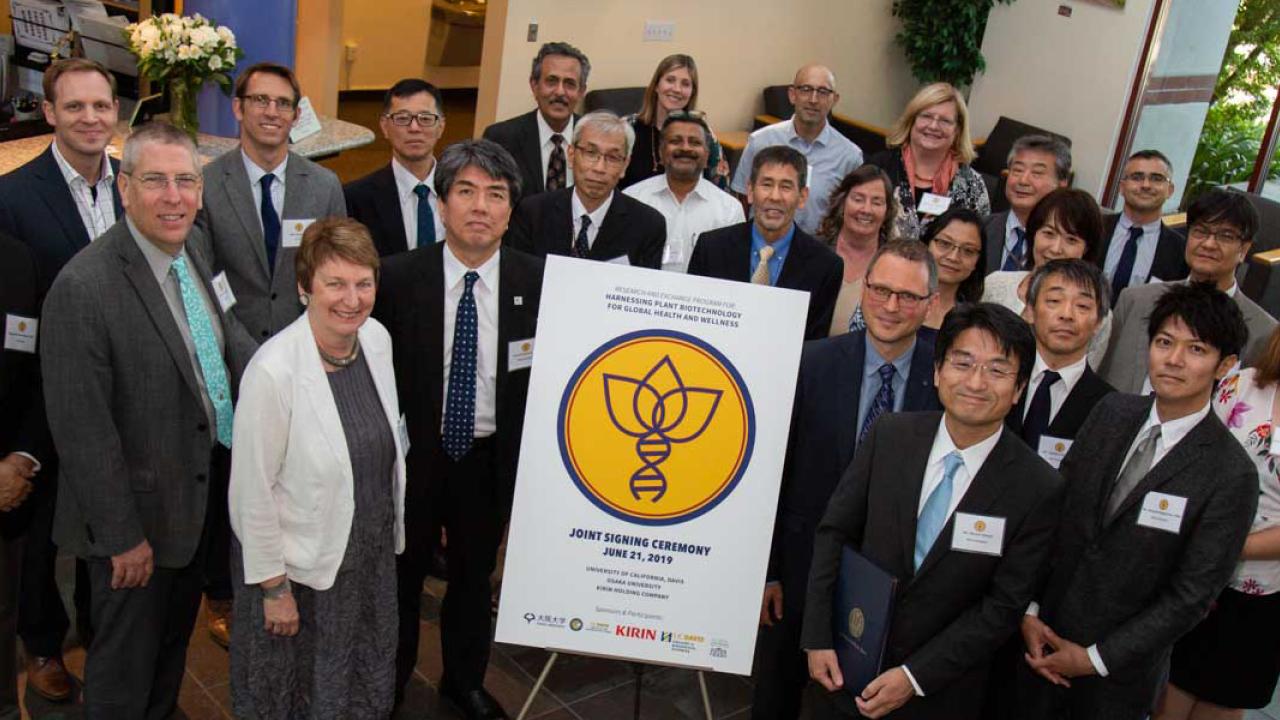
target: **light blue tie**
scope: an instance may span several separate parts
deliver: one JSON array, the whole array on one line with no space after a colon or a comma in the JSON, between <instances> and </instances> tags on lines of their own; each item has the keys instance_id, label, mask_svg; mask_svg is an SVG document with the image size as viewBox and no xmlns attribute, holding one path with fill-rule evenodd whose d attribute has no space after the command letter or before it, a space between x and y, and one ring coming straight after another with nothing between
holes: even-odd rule
<instances>
[{"instance_id":1,"label":"light blue tie","mask_svg":"<svg viewBox=\"0 0 1280 720\"><path fill-rule=\"evenodd\" d=\"M934 489L927 500L918 518L914 556L914 569L918 571L946 522L953 492L953 480L957 470L964 464L960 452L954 450L944 457L944 470L942 480Z\"/></svg>"},{"instance_id":2,"label":"light blue tie","mask_svg":"<svg viewBox=\"0 0 1280 720\"><path fill-rule=\"evenodd\" d=\"M178 281L189 330L204 379L207 392L215 412L218 442L227 448L231 448L232 440L233 410L229 383L223 359L219 351L212 323L183 256L178 256L171 265Z\"/></svg>"}]
</instances>

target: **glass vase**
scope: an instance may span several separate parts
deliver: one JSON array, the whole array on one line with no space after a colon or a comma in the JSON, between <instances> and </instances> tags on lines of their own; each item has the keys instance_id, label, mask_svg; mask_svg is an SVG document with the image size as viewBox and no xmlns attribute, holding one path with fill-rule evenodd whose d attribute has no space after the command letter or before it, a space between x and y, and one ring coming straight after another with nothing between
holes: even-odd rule
<instances>
[{"instance_id":1,"label":"glass vase","mask_svg":"<svg viewBox=\"0 0 1280 720\"><path fill-rule=\"evenodd\" d=\"M171 124L184 131L196 142L199 129L199 122L197 110L197 97L200 87L199 83L187 78L174 78L169 80L170 109L169 116Z\"/></svg>"}]
</instances>

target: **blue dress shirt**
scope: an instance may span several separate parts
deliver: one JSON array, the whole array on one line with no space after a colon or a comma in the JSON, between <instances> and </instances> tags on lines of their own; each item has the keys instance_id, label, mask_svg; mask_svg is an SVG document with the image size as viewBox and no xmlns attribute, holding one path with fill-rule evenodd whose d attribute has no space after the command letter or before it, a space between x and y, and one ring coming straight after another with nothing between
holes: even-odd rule
<instances>
[{"instance_id":1,"label":"blue dress shirt","mask_svg":"<svg viewBox=\"0 0 1280 720\"><path fill-rule=\"evenodd\" d=\"M878 353L869 336L865 340L864 365L859 402L857 428L861 428L874 399L880 388L879 368L886 362ZM916 343L914 339L909 349L892 362L896 372L891 383L894 395L893 412L899 412L903 408L908 375Z\"/></svg>"}]
</instances>

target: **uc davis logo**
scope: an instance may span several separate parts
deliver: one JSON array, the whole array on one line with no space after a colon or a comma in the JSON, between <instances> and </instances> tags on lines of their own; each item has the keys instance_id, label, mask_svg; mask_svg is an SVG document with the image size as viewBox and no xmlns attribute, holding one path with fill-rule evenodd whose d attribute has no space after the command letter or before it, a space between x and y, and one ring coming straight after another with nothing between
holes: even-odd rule
<instances>
[{"instance_id":1,"label":"uc davis logo","mask_svg":"<svg viewBox=\"0 0 1280 720\"><path fill-rule=\"evenodd\" d=\"M588 356L572 375L561 400L557 431L562 458L568 473L582 493L602 510L629 522L651 525L670 525L690 520L710 510L732 492L749 463L754 443L755 418L751 398L739 373L719 351L697 338L680 332L653 329L624 334L605 343Z\"/></svg>"}]
</instances>

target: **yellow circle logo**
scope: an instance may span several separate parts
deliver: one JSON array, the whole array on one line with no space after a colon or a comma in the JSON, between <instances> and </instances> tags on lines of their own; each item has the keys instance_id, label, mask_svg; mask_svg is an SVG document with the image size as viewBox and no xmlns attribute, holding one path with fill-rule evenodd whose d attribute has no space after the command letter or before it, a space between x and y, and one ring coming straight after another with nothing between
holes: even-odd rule
<instances>
[{"instance_id":1,"label":"yellow circle logo","mask_svg":"<svg viewBox=\"0 0 1280 720\"><path fill-rule=\"evenodd\" d=\"M562 459L569 474L581 492L599 508L625 521L662 526L686 521L710 510L732 492L748 465L753 447L755 419L751 400L740 374L720 352L698 338L674 331L648 330L625 334L602 345L579 366L566 387L560 407L558 435Z\"/></svg>"},{"instance_id":2,"label":"yellow circle logo","mask_svg":"<svg viewBox=\"0 0 1280 720\"><path fill-rule=\"evenodd\" d=\"M25 321L19 321L17 325L18 332L25 332L27 328L27 325Z\"/></svg>"},{"instance_id":3,"label":"yellow circle logo","mask_svg":"<svg viewBox=\"0 0 1280 720\"><path fill-rule=\"evenodd\" d=\"M977 532L981 532L985 531L986 527L986 522L979 520L974 523L974 528Z\"/></svg>"},{"instance_id":4,"label":"yellow circle logo","mask_svg":"<svg viewBox=\"0 0 1280 720\"><path fill-rule=\"evenodd\" d=\"M1061 453L1065 451L1065 443L1057 442L1054 447L1056 452Z\"/></svg>"},{"instance_id":5,"label":"yellow circle logo","mask_svg":"<svg viewBox=\"0 0 1280 720\"><path fill-rule=\"evenodd\" d=\"M1160 511L1164 511L1168 510L1169 504L1168 500L1164 499L1161 499L1158 504Z\"/></svg>"},{"instance_id":6,"label":"yellow circle logo","mask_svg":"<svg viewBox=\"0 0 1280 720\"><path fill-rule=\"evenodd\" d=\"M847 626L850 634L855 640L860 639L865 631L865 614L860 608L854 607L849 613Z\"/></svg>"}]
</instances>

